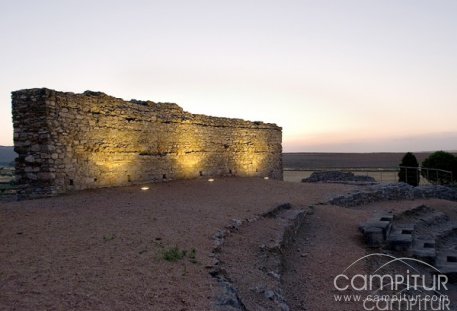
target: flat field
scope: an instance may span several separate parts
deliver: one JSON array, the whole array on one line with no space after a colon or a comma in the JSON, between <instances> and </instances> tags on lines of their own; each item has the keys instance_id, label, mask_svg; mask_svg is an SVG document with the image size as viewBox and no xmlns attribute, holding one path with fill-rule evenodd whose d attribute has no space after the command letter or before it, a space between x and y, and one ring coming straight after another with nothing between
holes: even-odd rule
<instances>
[{"instance_id":1,"label":"flat field","mask_svg":"<svg viewBox=\"0 0 457 311\"><path fill-rule=\"evenodd\" d=\"M405 153L283 153L284 181L299 182L304 178L309 177L314 171L321 170L337 170L350 171L357 175L371 176L380 182L393 183L398 181L398 174L397 169ZM420 153L414 153L420 163L432 153L430 152L422 152ZM421 178L421 185L429 183L423 178Z\"/></svg>"},{"instance_id":2,"label":"flat field","mask_svg":"<svg viewBox=\"0 0 457 311\"><path fill-rule=\"evenodd\" d=\"M309 170L321 168L386 168L396 168L400 164L401 160L405 153L283 153L283 165L285 169L309 169ZM428 152L422 152L420 153L414 153L420 163L432 153Z\"/></svg>"}]
</instances>

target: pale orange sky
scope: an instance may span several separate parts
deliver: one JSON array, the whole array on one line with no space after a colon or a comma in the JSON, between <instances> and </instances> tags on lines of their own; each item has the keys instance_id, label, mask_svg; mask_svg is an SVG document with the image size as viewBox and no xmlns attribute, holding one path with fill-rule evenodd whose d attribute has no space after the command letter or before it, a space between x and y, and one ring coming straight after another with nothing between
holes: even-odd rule
<instances>
[{"instance_id":1,"label":"pale orange sky","mask_svg":"<svg viewBox=\"0 0 457 311\"><path fill-rule=\"evenodd\" d=\"M283 127L284 151L337 151L344 152L457 150L457 86L457 2L416 0L356 1L322 0L308 1L108 1L0 1L0 67L0 145L12 145L11 103L10 92L21 88L44 87L65 91L82 92L89 89L128 99L176 102L189 112L272 122Z\"/></svg>"}]
</instances>

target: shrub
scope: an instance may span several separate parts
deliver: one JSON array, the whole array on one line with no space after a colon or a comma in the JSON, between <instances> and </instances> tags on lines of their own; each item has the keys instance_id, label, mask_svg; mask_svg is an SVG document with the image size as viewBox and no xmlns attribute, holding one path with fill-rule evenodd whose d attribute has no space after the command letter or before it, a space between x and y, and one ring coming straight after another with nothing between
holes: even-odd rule
<instances>
[{"instance_id":1,"label":"shrub","mask_svg":"<svg viewBox=\"0 0 457 311\"><path fill-rule=\"evenodd\" d=\"M181 250L177 247L173 247L173 248L168 249L163 252L162 257L167 261L174 262L179 260L185 257L186 256L186 252L185 250Z\"/></svg>"},{"instance_id":2,"label":"shrub","mask_svg":"<svg viewBox=\"0 0 457 311\"><path fill-rule=\"evenodd\" d=\"M191 263L197 263L196 254L196 249L194 248L193 247L189 253L187 250L181 250L176 246L171 248L165 249L162 253L162 258L167 261L171 262L175 262L187 257Z\"/></svg>"},{"instance_id":3,"label":"shrub","mask_svg":"<svg viewBox=\"0 0 457 311\"><path fill-rule=\"evenodd\" d=\"M457 173L457 159L452 153L442 151L438 151L433 153L421 163L423 168L422 172L422 176L426 178L433 183L448 184L452 182L456 179ZM424 168L438 169L452 172L452 176L447 173L439 171L429 171Z\"/></svg>"},{"instance_id":4,"label":"shrub","mask_svg":"<svg viewBox=\"0 0 457 311\"><path fill-rule=\"evenodd\" d=\"M416 186L419 184L420 180L420 175L418 171L419 164L414 154L410 152L407 152L402 159L401 163L400 164L400 170L398 175L399 177L399 182L404 182L410 184L408 185Z\"/></svg>"}]
</instances>

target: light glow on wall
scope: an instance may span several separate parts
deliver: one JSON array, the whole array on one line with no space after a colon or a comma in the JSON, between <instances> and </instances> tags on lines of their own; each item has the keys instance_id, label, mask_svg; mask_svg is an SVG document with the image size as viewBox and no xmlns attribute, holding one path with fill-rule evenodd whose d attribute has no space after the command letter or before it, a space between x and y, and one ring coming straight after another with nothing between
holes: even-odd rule
<instances>
[{"instance_id":1,"label":"light glow on wall","mask_svg":"<svg viewBox=\"0 0 457 311\"><path fill-rule=\"evenodd\" d=\"M202 146L203 141L196 136L194 129L190 130L186 130L186 128L184 128L179 131L176 144L177 150L176 148L177 153L175 158L176 162L177 170L182 178L194 178L200 175L200 173L203 169L207 163L208 152L204 152L204 146Z\"/></svg>"}]
</instances>

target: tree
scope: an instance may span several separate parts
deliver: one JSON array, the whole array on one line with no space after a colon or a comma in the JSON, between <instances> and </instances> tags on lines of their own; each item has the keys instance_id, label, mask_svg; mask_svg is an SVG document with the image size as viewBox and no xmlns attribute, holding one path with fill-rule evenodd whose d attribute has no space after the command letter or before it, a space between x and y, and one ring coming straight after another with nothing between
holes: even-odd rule
<instances>
[{"instance_id":1,"label":"tree","mask_svg":"<svg viewBox=\"0 0 457 311\"><path fill-rule=\"evenodd\" d=\"M399 182L405 182L413 186L418 186L420 181L419 166L417 159L413 153L407 152L402 159L400 166L400 170L398 174L399 178Z\"/></svg>"},{"instance_id":2,"label":"tree","mask_svg":"<svg viewBox=\"0 0 457 311\"><path fill-rule=\"evenodd\" d=\"M457 158L452 154L448 152L438 151L433 153L421 163L423 168L422 172L422 176L426 178L433 183L448 184L452 182L456 179L457 173ZM444 172L442 171L448 171L452 173L452 174ZM427 170L427 168L434 169L436 170Z\"/></svg>"}]
</instances>

